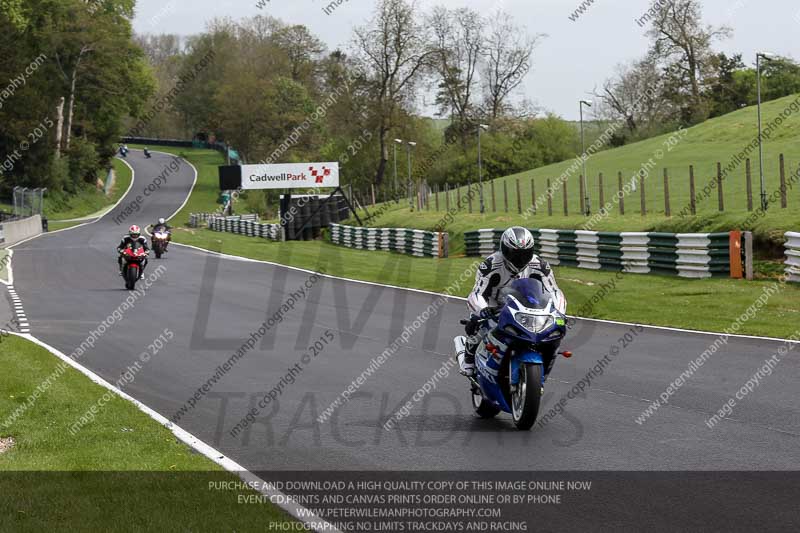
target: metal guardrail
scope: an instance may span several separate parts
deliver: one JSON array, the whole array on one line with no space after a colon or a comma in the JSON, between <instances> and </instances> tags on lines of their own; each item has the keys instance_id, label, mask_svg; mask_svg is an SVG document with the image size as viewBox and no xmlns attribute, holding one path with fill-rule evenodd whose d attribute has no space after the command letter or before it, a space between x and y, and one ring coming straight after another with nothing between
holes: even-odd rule
<instances>
[{"instance_id":1,"label":"metal guardrail","mask_svg":"<svg viewBox=\"0 0 800 533\"><path fill-rule=\"evenodd\" d=\"M787 240L785 245L786 253L786 267L785 271L788 277L788 281L795 282L800 282L800 233L796 232L787 232L785 236Z\"/></svg>"},{"instance_id":2,"label":"metal guardrail","mask_svg":"<svg viewBox=\"0 0 800 533\"><path fill-rule=\"evenodd\" d=\"M8 213L0 211L0 222L11 221L16 220L20 218L19 216L12 213Z\"/></svg>"}]
</instances>

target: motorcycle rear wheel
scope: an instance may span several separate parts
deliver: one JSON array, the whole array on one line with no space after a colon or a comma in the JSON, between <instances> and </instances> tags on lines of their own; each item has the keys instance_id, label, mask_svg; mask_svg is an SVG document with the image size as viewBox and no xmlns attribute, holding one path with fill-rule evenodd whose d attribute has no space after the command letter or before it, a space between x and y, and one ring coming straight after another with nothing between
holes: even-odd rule
<instances>
[{"instance_id":1,"label":"motorcycle rear wheel","mask_svg":"<svg viewBox=\"0 0 800 533\"><path fill-rule=\"evenodd\" d=\"M488 419L495 417L500 411L500 409L484 399L480 392L473 387L471 394L472 398L472 403L475 413L479 418Z\"/></svg>"},{"instance_id":2,"label":"motorcycle rear wheel","mask_svg":"<svg viewBox=\"0 0 800 533\"><path fill-rule=\"evenodd\" d=\"M515 426L520 430L526 431L531 429L537 418L542 394L542 365L536 364L524 363L520 369L519 382L515 391L511 393L512 407L512 415Z\"/></svg>"}]
</instances>

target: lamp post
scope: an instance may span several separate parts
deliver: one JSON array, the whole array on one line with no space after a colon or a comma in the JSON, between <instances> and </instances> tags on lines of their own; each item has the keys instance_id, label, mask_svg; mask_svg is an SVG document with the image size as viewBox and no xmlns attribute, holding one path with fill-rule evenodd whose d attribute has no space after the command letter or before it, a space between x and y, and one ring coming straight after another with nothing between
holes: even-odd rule
<instances>
[{"instance_id":1,"label":"lamp post","mask_svg":"<svg viewBox=\"0 0 800 533\"><path fill-rule=\"evenodd\" d=\"M585 196L585 202L586 216L590 216L591 212L590 199L588 186L586 166L586 156L584 135L583 106L592 107L592 101L581 100L579 106L580 117L581 151L582 149L581 157L583 169L583 177L582 177Z\"/></svg>"},{"instance_id":2,"label":"lamp post","mask_svg":"<svg viewBox=\"0 0 800 533\"><path fill-rule=\"evenodd\" d=\"M393 143L394 153L394 189L395 197L397 197L398 190L397 159L397 145L404 142L400 139L394 139L394 145Z\"/></svg>"},{"instance_id":3,"label":"lamp post","mask_svg":"<svg viewBox=\"0 0 800 533\"><path fill-rule=\"evenodd\" d=\"M764 212L768 209L767 194L766 195L764 176L763 153L762 124L761 101L761 59L769 60L773 58L773 54L762 52L756 53L757 65L757 104L758 126L759 163L760 184L761 207Z\"/></svg>"},{"instance_id":4,"label":"lamp post","mask_svg":"<svg viewBox=\"0 0 800 533\"><path fill-rule=\"evenodd\" d=\"M408 164L408 182L409 202L410 210L413 211L414 206L412 194L412 158L411 154L412 148L416 146L417 142L406 141L407 148Z\"/></svg>"},{"instance_id":5,"label":"lamp post","mask_svg":"<svg viewBox=\"0 0 800 533\"><path fill-rule=\"evenodd\" d=\"M478 143L478 159L479 181L480 214L484 214L485 210L484 195L483 191L482 178L482 165L481 142L481 134L482 130L488 130L490 126L483 124L479 124L477 129Z\"/></svg>"}]
</instances>

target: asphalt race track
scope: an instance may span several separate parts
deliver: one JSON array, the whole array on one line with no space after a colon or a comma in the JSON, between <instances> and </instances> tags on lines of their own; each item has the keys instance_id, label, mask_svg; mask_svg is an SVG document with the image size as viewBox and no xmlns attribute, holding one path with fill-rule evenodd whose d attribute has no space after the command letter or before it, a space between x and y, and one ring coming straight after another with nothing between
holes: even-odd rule
<instances>
[{"instance_id":1,"label":"asphalt race track","mask_svg":"<svg viewBox=\"0 0 800 533\"><path fill-rule=\"evenodd\" d=\"M529 433L516 432L508 414L486 422L472 417L467 383L453 370L391 430L383 429L384 420L402 407L446 363L466 305L453 298L384 364L368 375L351 399L322 424L316 418L436 299L434 295L330 278L312 279L307 272L261 263L224 258L184 246L173 246L162 261L151 259L148 274L165 267L151 288L79 359L82 364L114 383L166 328L175 335L123 390L171 419L266 320L291 301L295 306L269 331L180 417L178 424L250 470L357 470L361 471L446 470L798 470L800 364L794 351L784 357L775 372L736 405L732 415L710 430L705 424L783 344L778 341L731 337L651 418L638 425L636 418L715 340L716 336L648 328L621 342L633 326L579 321L562 347L576 351L572 359L559 359L546 389L542 416L614 347L620 351L599 378L565 406L564 414ZM31 323L31 334L69 355L128 297L116 268L115 246L131 222L143 226L175 212L189 194L195 176L192 167L184 162L155 193L143 198L141 210L117 224L113 221L173 161L170 155L155 153L149 161L136 150L127 159L136 171L134 184L123 202L98 222L40 237L16 246L13 261L15 285ZM286 374L322 338L328 342L287 382ZM258 410L254 423L232 436L231 432L252 407ZM285 385L262 410L257 403L283 380ZM320 258L320 265L337 259L334 254ZM291 297L306 283L306 296ZM444 280L459 273L443 271Z\"/></svg>"}]
</instances>

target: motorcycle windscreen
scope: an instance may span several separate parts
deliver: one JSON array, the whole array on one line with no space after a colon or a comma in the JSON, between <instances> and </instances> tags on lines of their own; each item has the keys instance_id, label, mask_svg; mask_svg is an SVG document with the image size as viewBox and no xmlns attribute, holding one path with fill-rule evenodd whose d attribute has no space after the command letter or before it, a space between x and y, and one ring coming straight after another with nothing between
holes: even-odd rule
<instances>
[{"instance_id":1,"label":"motorcycle windscreen","mask_svg":"<svg viewBox=\"0 0 800 533\"><path fill-rule=\"evenodd\" d=\"M510 295L529 309L545 309L549 307L552 297L550 293L546 291L541 281L531 278L516 280L511 284L501 290L498 296L498 300L501 305L505 305L507 299Z\"/></svg>"}]
</instances>

